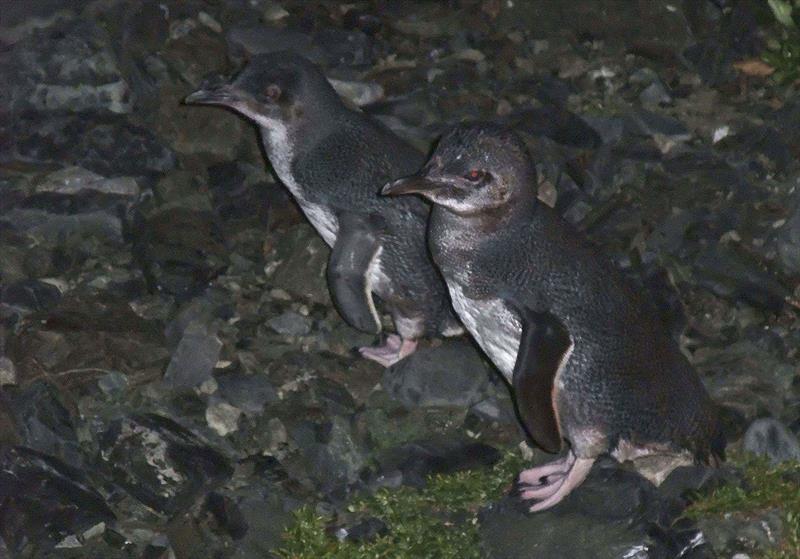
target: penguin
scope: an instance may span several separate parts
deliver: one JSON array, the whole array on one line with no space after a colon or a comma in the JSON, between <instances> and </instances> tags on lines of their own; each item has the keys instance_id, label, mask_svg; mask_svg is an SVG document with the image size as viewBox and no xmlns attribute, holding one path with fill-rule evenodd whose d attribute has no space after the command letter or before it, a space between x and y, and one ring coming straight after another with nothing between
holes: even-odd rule
<instances>
[{"instance_id":1,"label":"penguin","mask_svg":"<svg viewBox=\"0 0 800 559\"><path fill-rule=\"evenodd\" d=\"M584 481L597 457L607 453L621 462L628 461L658 485L674 467L695 462L716 464L724 458L725 443L717 410L699 378L648 301L630 285L609 258L551 208L537 201L535 168L523 141L513 133L490 123L458 126L444 135L426 165L417 174L386 184L383 195L419 194L434 203L427 232L434 261L443 274L455 309L463 324L513 388L519 418L535 443L552 454L567 449L562 459L523 471L517 479L521 497L532 513L553 507Z\"/></svg>"},{"instance_id":2,"label":"penguin","mask_svg":"<svg viewBox=\"0 0 800 559\"><path fill-rule=\"evenodd\" d=\"M286 186L313 227L332 250L326 273L333 304L346 322L363 332L379 334L383 327L372 296L377 295L391 314L397 333L389 335L384 345L360 348L361 355L388 367L415 351L418 338L431 334L456 335L461 331L448 303L446 286L432 262L425 242L425 228L431 206L418 199L386 199L378 194L385 182L416 172L425 161L425 156L367 115L346 106L318 67L298 54L286 51L254 56L239 74L223 85L201 89L186 97L184 103L223 106L253 121L259 129L265 153L278 179Z\"/></svg>"}]
</instances>

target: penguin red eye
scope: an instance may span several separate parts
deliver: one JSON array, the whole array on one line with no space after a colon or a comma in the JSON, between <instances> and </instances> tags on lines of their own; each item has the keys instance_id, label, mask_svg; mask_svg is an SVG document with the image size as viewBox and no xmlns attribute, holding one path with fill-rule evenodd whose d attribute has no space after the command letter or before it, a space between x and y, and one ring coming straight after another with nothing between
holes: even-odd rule
<instances>
[{"instance_id":1,"label":"penguin red eye","mask_svg":"<svg viewBox=\"0 0 800 559\"><path fill-rule=\"evenodd\" d=\"M463 177L472 182L477 182L486 176L485 171L480 170L476 169L472 169Z\"/></svg>"},{"instance_id":2,"label":"penguin red eye","mask_svg":"<svg viewBox=\"0 0 800 559\"><path fill-rule=\"evenodd\" d=\"M271 84L266 88L265 93L270 100L274 101L280 98L282 92L280 87L274 84Z\"/></svg>"}]
</instances>

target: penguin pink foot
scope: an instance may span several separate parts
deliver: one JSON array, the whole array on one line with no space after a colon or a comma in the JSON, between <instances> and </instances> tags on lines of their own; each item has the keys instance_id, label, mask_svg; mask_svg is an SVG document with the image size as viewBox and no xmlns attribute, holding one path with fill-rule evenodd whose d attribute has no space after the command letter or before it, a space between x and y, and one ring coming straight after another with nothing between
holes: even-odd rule
<instances>
[{"instance_id":1,"label":"penguin pink foot","mask_svg":"<svg viewBox=\"0 0 800 559\"><path fill-rule=\"evenodd\" d=\"M530 507L529 511L533 513L548 509L554 506L564 499L570 492L581 484L587 477L596 458L577 458L565 475L552 483L536 490L525 491L520 495L524 500L533 499L539 500L534 505Z\"/></svg>"},{"instance_id":2,"label":"penguin pink foot","mask_svg":"<svg viewBox=\"0 0 800 559\"><path fill-rule=\"evenodd\" d=\"M406 340L395 334L390 334L384 344L380 346L367 346L359 348L359 352L363 358L372 360L382 365L387 368L413 353L416 349L417 345L417 341L413 340Z\"/></svg>"}]
</instances>

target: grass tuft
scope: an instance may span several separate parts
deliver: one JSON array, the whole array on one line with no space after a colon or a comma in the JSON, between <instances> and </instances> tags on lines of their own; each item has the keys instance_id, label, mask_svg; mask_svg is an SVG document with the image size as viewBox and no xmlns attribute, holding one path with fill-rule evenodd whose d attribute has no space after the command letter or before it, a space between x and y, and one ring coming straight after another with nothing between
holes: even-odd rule
<instances>
[{"instance_id":1,"label":"grass tuft","mask_svg":"<svg viewBox=\"0 0 800 559\"><path fill-rule=\"evenodd\" d=\"M295 512L295 524L284 533L284 545L277 552L278 556L285 559L323 558L328 559L417 559L421 557L464 559L480 557L478 545L477 516L480 507L500 498L508 488L513 478L526 463L518 452L510 451L492 468L430 477L427 486L419 490L406 487L379 490L375 494L356 499L348 508L359 516L376 516L389 526L389 534L369 542L358 543L337 541L326 534L326 521L307 506Z\"/></svg>"}]
</instances>

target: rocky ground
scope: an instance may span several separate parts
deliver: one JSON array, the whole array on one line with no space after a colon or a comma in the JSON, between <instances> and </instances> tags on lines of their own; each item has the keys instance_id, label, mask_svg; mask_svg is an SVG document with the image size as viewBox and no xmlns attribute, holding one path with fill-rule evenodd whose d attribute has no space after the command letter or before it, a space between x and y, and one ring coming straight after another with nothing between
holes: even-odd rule
<instances>
[{"instance_id":1,"label":"rocky ground","mask_svg":"<svg viewBox=\"0 0 800 559\"><path fill-rule=\"evenodd\" d=\"M352 502L402 487L420 488L419 511L448 497L425 486L429 474L497 475L500 457L505 485L530 452L516 423L508 391L469 340L433 341L389 371L354 356L351 348L375 341L347 327L331 307L324 280L327 249L264 165L253 129L231 113L179 104L210 73L231 73L251 54L291 48L321 64L345 97L424 150L450 122L491 118L523 133L538 161L540 197L593 237L660 306L687 354L722 407L733 454L744 448L775 461L800 459L800 372L797 352L800 345L800 98L794 85L768 78L759 57L775 23L764 2L753 0L522 1L306 2L299 0L166 0L162 2L40 0L4 3L0 20L0 363L0 557L182 558L304 556L295 522L310 515L326 528L316 557L336 554L337 539L390 542L405 529L382 496L366 518ZM740 557L800 548L799 518L771 500L746 515L682 517L691 490L723 486L745 495L761 482L733 465L716 472L698 468L678 471L659 489L615 463L600 463L582 488L555 510L527 518L503 494L478 493L468 516L448 519L440 528L478 529L468 552L493 557ZM389 545L380 557L459 556L433 546L425 554ZM779 477L783 494L800 495L800 474L790 468Z\"/></svg>"}]
</instances>

